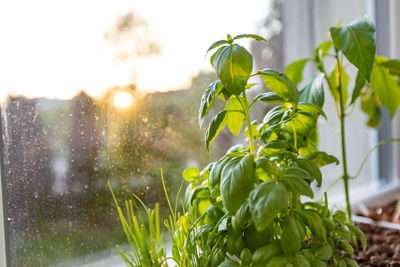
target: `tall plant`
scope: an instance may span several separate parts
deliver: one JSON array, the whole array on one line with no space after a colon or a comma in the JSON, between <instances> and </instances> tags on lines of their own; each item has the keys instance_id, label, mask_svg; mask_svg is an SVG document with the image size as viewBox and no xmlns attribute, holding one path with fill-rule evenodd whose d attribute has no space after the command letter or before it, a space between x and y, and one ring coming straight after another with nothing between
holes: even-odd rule
<instances>
[{"instance_id":1,"label":"tall plant","mask_svg":"<svg viewBox=\"0 0 400 267\"><path fill-rule=\"evenodd\" d=\"M400 104L400 61L376 55L376 38L375 27L371 20L366 17L362 17L348 25L329 28L331 40L322 42L315 50L313 58L300 59L290 64L285 70L286 75L298 84L302 79L302 73L307 62L313 62L318 73L314 80L319 80L318 88L307 85L300 93L318 89L318 99L324 99L324 93L322 89L322 79L324 79L334 100L337 113L340 122L342 176L346 200L346 209L348 218L351 218L351 205L349 195L349 180L357 177L360 173L366 158L364 160L357 174L352 177L349 173L348 168L345 121L355 106L359 97L361 101L361 108L369 118L367 125L373 127L378 127L381 115L380 106L387 107L393 119ZM350 78L346 72L346 67L349 63L357 68L358 72L355 81L355 85L350 95L348 86ZM329 57L333 58L335 63L333 69L328 73L324 60ZM399 141L399 139L381 141L374 149L380 145L388 142ZM316 102L315 98L309 101ZM329 53L333 50L333 54Z\"/></svg>"},{"instance_id":2,"label":"tall plant","mask_svg":"<svg viewBox=\"0 0 400 267\"><path fill-rule=\"evenodd\" d=\"M252 55L236 42L245 37L266 42L261 36L245 34L215 42L208 51L212 51L211 63L219 79L209 85L202 96L199 113L200 126L214 105L215 101L225 101L225 107L212 118L205 136L207 149L226 126L235 136L240 133L245 124L246 143L231 147L223 157L209 164L201 171L193 166L183 171L183 179L189 182L178 212L178 201L173 209L167 194L171 215L164 223L169 232L172 245L171 260L180 266L294 266L298 267L317 266L358 266L351 256L359 240L365 250L366 242L364 234L347 219L345 212L339 210L335 212L329 211L327 196L324 203L305 200L313 197L312 183L319 187L322 181L320 167L339 162L336 158L317 149L317 120L319 116L326 117L323 111L322 77L313 79L307 88L299 92L294 82L284 74L271 69L264 69L253 73ZM148 217L148 226L140 213L134 211L134 204L127 203L127 217L119 210L122 222L135 255L121 251L127 265L167 266L166 249L159 243L162 239L158 224L157 211L146 210ZM262 122L251 121L251 108L257 101L278 104L268 112ZM246 91L253 86L249 81L250 76L259 76L272 91L262 93L250 100Z\"/></svg>"}]
</instances>

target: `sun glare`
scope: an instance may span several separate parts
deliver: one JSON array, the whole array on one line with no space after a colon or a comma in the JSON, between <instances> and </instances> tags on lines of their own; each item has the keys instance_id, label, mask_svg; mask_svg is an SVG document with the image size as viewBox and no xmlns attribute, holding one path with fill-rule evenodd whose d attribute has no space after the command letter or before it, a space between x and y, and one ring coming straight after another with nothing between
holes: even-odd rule
<instances>
[{"instance_id":1,"label":"sun glare","mask_svg":"<svg viewBox=\"0 0 400 267\"><path fill-rule=\"evenodd\" d=\"M116 107L121 109L129 107L132 103L132 95L128 93L124 92L120 92L116 94L115 93L113 100L114 104Z\"/></svg>"}]
</instances>

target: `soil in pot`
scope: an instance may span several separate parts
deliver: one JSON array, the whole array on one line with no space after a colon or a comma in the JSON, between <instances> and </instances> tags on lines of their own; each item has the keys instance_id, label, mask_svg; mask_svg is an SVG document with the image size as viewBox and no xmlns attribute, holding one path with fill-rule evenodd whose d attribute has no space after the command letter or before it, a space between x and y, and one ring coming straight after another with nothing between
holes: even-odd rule
<instances>
[{"instance_id":1,"label":"soil in pot","mask_svg":"<svg viewBox=\"0 0 400 267\"><path fill-rule=\"evenodd\" d=\"M369 224L360 223L356 225L366 234L367 240L367 250L365 251L360 250L355 252L353 257L358 263L362 267L376 266L377 267L400 267L400 230L389 229Z\"/></svg>"}]
</instances>

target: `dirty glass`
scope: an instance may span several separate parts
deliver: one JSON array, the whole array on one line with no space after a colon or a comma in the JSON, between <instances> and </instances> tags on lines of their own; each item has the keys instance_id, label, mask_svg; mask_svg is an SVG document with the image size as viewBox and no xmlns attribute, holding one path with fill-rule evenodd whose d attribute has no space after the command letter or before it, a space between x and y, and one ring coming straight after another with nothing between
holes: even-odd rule
<instances>
[{"instance_id":1,"label":"dirty glass","mask_svg":"<svg viewBox=\"0 0 400 267\"><path fill-rule=\"evenodd\" d=\"M214 40L225 38L226 34L260 33L271 38L279 33L280 26L276 9L278 1L256 1L244 8L239 1L203 1L189 4L185 1L142 1L133 4L123 0L110 2L83 1L11 1L0 10L0 31L3 37L0 49L2 78L0 84L2 134L4 146L4 173L8 242L11 266L70 266L94 264L98 266L123 266L114 246L126 242L107 183L109 182L119 202L131 199L134 192L150 207L160 201L161 213L168 214L160 176L163 168L168 192L173 200L181 181L181 173L186 167L195 166L201 168L212 158L225 152L232 144L230 135L226 134L216 140L210 155L206 151L197 118L197 111L202 93L208 84L217 78L211 72L204 53ZM244 45L258 53L258 60L272 58L272 52L244 40ZM238 22L237 17L244 12L253 13L252 20ZM223 12L224 5L230 3L232 13ZM260 118L265 111L267 107L260 107ZM220 14L210 21L211 14Z\"/></svg>"}]
</instances>

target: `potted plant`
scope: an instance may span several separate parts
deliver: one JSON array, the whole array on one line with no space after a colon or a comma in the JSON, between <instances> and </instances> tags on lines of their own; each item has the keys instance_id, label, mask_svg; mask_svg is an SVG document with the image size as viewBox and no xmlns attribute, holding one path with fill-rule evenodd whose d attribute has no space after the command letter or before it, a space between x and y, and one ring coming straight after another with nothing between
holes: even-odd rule
<instances>
[{"instance_id":1,"label":"potted plant","mask_svg":"<svg viewBox=\"0 0 400 267\"><path fill-rule=\"evenodd\" d=\"M368 157L372 151L381 145L390 142L399 142L400 139L383 140L373 147L365 156L359 169L355 175L350 175L348 171L348 161L346 155L347 147L345 137L345 121L350 111L354 108L360 98L361 108L369 118L366 125L378 128L380 120L380 107L382 106L388 109L393 118L400 104L400 87L399 83L400 73L400 61L376 55L375 32L375 26L367 17L363 17L348 25L329 28L331 40L323 42L315 49L314 57L298 60L290 64L285 70L286 76L298 82L302 80L302 72L307 62L313 62L317 73L314 79L318 83L309 83L301 92L305 90L319 90L320 94L319 98L323 98L323 79L334 101L340 123L341 149L342 154L341 161L343 170L342 175L337 181L342 180L344 184L347 216L351 219L352 211L349 195L349 180L358 177ZM376 241L384 236L391 244L394 239L400 241L400 233L392 230L377 230L366 226L362 227L372 235L369 239L372 249L378 254L382 254L381 248L374 247L373 243L381 244ZM346 74L346 66L351 65L356 67L358 71L353 90L349 90L348 85L350 77ZM384 249L390 252L386 262L380 261L380 263L387 264L391 263L390 258L395 258L396 263L400 263L400 248L394 247ZM324 59L329 57L334 58L335 64L332 71L327 71ZM382 215L387 218L396 217L396 202L390 203L393 215ZM378 205L376 197L367 200L370 205ZM384 202L393 199L393 192L391 197L385 196L385 200L382 204L388 204ZM379 214L369 213L372 218L377 219ZM400 230L399 226L390 226L395 229ZM398 208L397 214L400 214L400 205ZM385 231L391 233L386 237ZM383 207L384 211L391 209ZM391 224L383 224L389 227ZM362 218L361 221L367 222Z\"/></svg>"},{"instance_id":2,"label":"potted plant","mask_svg":"<svg viewBox=\"0 0 400 267\"><path fill-rule=\"evenodd\" d=\"M317 149L317 120L319 116L325 117L322 107L324 99L319 86L321 79L313 79L307 87L299 92L294 82L284 74L271 69L264 69L253 73L252 55L236 42L244 37L266 42L264 38L250 33L216 41L207 51L213 51L210 61L219 79L208 86L202 98L199 113L200 126L218 98L226 102L225 107L211 121L205 135L207 150L223 128L227 127L234 135L238 135L245 123L246 143L231 147L223 157L209 164L202 170L192 167L183 171L183 177L188 183L184 199L172 205L165 190L171 214L164 224L170 235L171 256L167 256L167 245L163 245L162 233L157 205L154 211L145 207L145 217L136 203L142 204L139 198L126 203L126 214L117 204L122 224L132 249L131 253L119 250L127 266L166 266L170 260L172 265L187 266L358 266L351 256L359 244L365 249L366 239L362 231L350 222L344 211L329 211L327 194L323 203L309 200L314 194L310 184L314 183L319 187L323 179L319 167L338 162L336 158ZM277 103L266 115L262 122L250 121L250 107L258 102ZM259 76L272 91L260 94L249 100L246 91L254 85L247 82L251 76ZM178 203L181 207L178 212Z\"/></svg>"}]
</instances>

